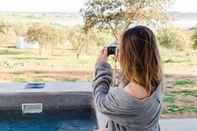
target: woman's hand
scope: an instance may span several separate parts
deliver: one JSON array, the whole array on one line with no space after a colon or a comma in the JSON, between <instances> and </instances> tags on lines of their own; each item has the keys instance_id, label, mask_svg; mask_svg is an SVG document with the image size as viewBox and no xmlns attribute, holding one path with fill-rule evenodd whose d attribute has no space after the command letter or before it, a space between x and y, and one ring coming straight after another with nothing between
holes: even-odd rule
<instances>
[{"instance_id":1,"label":"woman's hand","mask_svg":"<svg viewBox=\"0 0 197 131\"><path fill-rule=\"evenodd\" d=\"M100 62L106 62L108 57L107 52L107 48L106 47L102 49L97 59L97 63Z\"/></svg>"}]
</instances>

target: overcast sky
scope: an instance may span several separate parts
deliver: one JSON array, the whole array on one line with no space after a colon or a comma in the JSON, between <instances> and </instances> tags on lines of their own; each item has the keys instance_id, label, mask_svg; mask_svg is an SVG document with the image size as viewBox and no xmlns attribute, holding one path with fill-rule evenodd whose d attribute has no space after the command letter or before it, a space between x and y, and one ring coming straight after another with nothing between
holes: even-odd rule
<instances>
[{"instance_id":1,"label":"overcast sky","mask_svg":"<svg viewBox=\"0 0 197 131\"><path fill-rule=\"evenodd\" d=\"M0 0L0 11L7 11L32 12L77 12L82 8L84 4L87 0ZM187 12L197 12L197 0L176 0L175 4L172 6L170 10L174 11Z\"/></svg>"}]
</instances>

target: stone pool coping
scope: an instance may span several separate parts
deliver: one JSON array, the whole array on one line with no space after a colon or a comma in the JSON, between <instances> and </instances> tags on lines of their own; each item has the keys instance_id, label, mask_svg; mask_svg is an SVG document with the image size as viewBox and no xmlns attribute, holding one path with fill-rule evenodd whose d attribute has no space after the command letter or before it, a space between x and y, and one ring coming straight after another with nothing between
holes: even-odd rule
<instances>
[{"instance_id":1,"label":"stone pool coping","mask_svg":"<svg viewBox=\"0 0 197 131\"><path fill-rule=\"evenodd\" d=\"M43 88L37 89L33 89L25 88L25 86L29 83L0 83L0 94L18 93L29 93L40 92L47 93L70 92L86 92L91 93L92 89L91 86L91 82L48 82L50 83L45 83L45 87Z\"/></svg>"},{"instance_id":2,"label":"stone pool coping","mask_svg":"<svg viewBox=\"0 0 197 131\"><path fill-rule=\"evenodd\" d=\"M1 83L0 86L0 111L15 110L21 111L22 108L22 104L27 103L42 103L43 105L43 111L54 110L65 110L84 109L88 109L92 108L92 92L91 83L89 82L56 82L52 83L45 83L45 87L43 88L36 89L26 88L27 83Z\"/></svg>"}]
</instances>

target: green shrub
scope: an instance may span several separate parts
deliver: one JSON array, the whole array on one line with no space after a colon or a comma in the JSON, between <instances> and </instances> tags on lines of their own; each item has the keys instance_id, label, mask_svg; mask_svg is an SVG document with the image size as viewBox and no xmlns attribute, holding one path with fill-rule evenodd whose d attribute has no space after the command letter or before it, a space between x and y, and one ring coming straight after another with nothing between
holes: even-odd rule
<instances>
[{"instance_id":1,"label":"green shrub","mask_svg":"<svg viewBox=\"0 0 197 131\"><path fill-rule=\"evenodd\" d=\"M195 85L195 81L193 80L185 79L181 79L183 80L176 80L176 85Z\"/></svg>"},{"instance_id":2,"label":"green shrub","mask_svg":"<svg viewBox=\"0 0 197 131\"><path fill-rule=\"evenodd\" d=\"M194 32L192 36L193 43L192 47L193 49L197 49L197 26L194 30Z\"/></svg>"},{"instance_id":3,"label":"green shrub","mask_svg":"<svg viewBox=\"0 0 197 131\"><path fill-rule=\"evenodd\" d=\"M176 27L172 27L168 28L161 28L157 33L157 37L159 41L160 45L166 48L180 50L185 50L189 48L191 48L192 43L191 38L191 32L188 30Z\"/></svg>"}]
</instances>

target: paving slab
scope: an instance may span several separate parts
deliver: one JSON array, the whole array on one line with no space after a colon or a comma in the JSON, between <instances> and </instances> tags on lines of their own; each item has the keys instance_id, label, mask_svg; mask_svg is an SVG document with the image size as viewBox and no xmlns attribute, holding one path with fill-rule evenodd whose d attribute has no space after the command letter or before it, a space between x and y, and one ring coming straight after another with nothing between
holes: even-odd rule
<instances>
[{"instance_id":1,"label":"paving slab","mask_svg":"<svg viewBox=\"0 0 197 131\"><path fill-rule=\"evenodd\" d=\"M160 121L161 131L197 131L197 118L192 118L194 119L161 119ZM97 121L98 127L103 128L105 127L107 119L104 115L97 111L96 110Z\"/></svg>"},{"instance_id":2,"label":"paving slab","mask_svg":"<svg viewBox=\"0 0 197 131\"><path fill-rule=\"evenodd\" d=\"M160 131L197 131L197 117L196 119L194 118L192 119L174 119L160 120L161 129L163 129Z\"/></svg>"}]
</instances>

